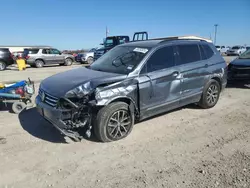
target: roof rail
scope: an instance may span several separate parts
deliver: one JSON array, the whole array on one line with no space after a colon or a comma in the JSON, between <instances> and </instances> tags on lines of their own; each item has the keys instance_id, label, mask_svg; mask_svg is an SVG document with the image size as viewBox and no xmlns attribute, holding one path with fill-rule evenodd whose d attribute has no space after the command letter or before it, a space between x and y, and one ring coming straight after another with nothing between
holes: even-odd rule
<instances>
[{"instance_id":1,"label":"roof rail","mask_svg":"<svg viewBox=\"0 0 250 188\"><path fill-rule=\"evenodd\" d=\"M173 36L169 37L159 38L148 39L151 40L199 40L208 42L212 43L212 40L206 38L195 36Z\"/></svg>"}]
</instances>

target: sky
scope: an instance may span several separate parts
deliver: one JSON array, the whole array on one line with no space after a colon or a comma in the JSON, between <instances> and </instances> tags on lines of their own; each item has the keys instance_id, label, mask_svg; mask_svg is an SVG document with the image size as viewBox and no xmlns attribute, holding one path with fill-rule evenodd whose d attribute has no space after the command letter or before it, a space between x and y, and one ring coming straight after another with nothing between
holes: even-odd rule
<instances>
[{"instance_id":1,"label":"sky","mask_svg":"<svg viewBox=\"0 0 250 188\"><path fill-rule=\"evenodd\" d=\"M147 31L149 34L149 38L185 35L196 35L214 39L214 24L219 24L218 28L216 44L221 45L242 45L246 44L250 45L250 0L9 0L7 1L1 0L0 33L0 45L49 45L61 50L68 49L85 49L99 46L105 36L106 25L109 31L109 35L128 35L132 37L134 32L139 31Z\"/></svg>"}]
</instances>

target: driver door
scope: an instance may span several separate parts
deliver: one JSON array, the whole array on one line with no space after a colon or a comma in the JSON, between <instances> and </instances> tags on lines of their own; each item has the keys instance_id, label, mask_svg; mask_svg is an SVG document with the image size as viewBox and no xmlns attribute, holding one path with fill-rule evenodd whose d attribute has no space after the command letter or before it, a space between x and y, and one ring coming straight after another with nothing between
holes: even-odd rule
<instances>
[{"instance_id":1,"label":"driver door","mask_svg":"<svg viewBox=\"0 0 250 188\"><path fill-rule=\"evenodd\" d=\"M166 46L159 48L150 56L140 74L139 79L139 95L140 101L139 103L142 117L140 118L142 119L173 109L179 106L180 98L181 86L180 88L181 82L181 76L178 71L175 65L175 55L173 46Z\"/></svg>"}]
</instances>

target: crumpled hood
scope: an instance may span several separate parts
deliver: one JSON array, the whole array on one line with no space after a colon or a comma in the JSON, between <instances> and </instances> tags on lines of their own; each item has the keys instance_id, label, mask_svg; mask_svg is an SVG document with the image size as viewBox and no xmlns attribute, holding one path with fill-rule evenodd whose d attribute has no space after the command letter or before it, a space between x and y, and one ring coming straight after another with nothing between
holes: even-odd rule
<instances>
[{"instance_id":1,"label":"crumpled hood","mask_svg":"<svg viewBox=\"0 0 250 188\"><path fill-rule=\"evenodd\" d=\"M236 58L238 59L233 60L230 64L234 65L249 66L250 66L250 59L242 59Z\"/></svg>"},{"instance_id":2,"label":"crumpled hood","mask_svg":"<svg viewBox=\"0 0 250 188\"><path fill-rule=\"evenodd\" d=\"M107 83L116 82L125 79L128 75L124 75L112 73L97 71L89 69L82 67L54 75L50 77L49 77L42 81L40 86L42 90L56 97L62 97L69 91L89 81L90 81L91 85L91 87L95 89L97 86L103 84Z\"/></svg>"}]
</instances>

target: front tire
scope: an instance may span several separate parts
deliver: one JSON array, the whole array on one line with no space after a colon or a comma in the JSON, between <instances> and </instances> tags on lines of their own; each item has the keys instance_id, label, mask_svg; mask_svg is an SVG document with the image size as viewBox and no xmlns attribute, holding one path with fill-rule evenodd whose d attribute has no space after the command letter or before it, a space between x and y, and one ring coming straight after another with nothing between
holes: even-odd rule
<instances>
[{"instance_id":1,"label":"front tire","mask_svg":"<svg viewBox=\"0 0 250 188\"><path fill-rule=\"evenodd\" d=\"M107 142L116 141L124 138L128 136L132 130L134 123L134 121L130 112L128 104L123 102L115 102L115 103L108 104L110 105L104 107L100 110L99 111L97 115L96 120L94 127L94 131L97 138L99 140L103 142Z\"/></svg>"},{"instance_id":2,"label":"front tire","mask_svg":"<svg viewBox=\"0 0 250 188\"><path fill-rule=\"evenodd\" d=\"M1 61L0 62L0 71L4 71L6 68L7 67L5 62Z\"/></svg>"},{"instance_id":3,"label":"front tire","mask_svg":"<svg viewBox=\"0 0 250 188\"><path fill-rule=\"evenodd\" d=\"M221 87L220 89L220 85L217 80L211 79L207 84L204 90L201 98L199 104L202 108L206 109L214 107L217 103L219 99L220 95Z\"/></svg>"}]
</instances>

